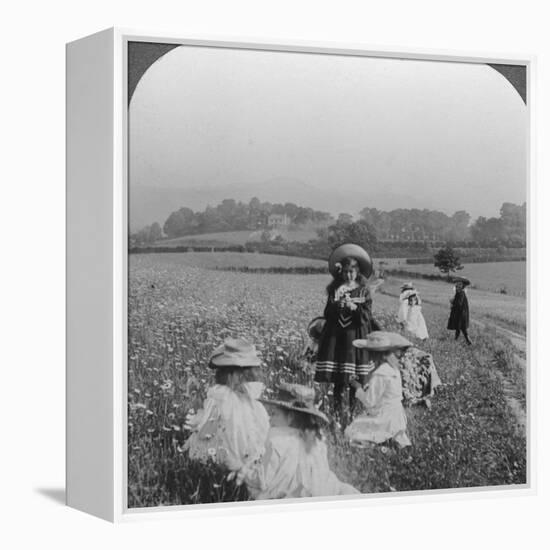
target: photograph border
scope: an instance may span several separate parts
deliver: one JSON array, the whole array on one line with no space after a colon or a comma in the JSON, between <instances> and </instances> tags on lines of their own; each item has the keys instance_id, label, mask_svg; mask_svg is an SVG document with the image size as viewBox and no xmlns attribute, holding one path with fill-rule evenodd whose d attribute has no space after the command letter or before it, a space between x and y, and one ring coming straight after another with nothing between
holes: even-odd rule
<instances>
[{"instance_id":1,"label":"photograph border","mask_svg":"<svg viewBox=\"0 0 550 550\"><path fill-rule=\"evenodd\" d=\"M532 299L534 292L534 232L535 224L533 203L535 199L534 178L534 100L533 85L536 59L529 55L511 55L402 48L374 47L360 44L219 37L162 35L126 29L114 29L114 84L113 241L113 367L114 431L114 521L127 521L179 517L188 517L206 514L210 516L288 511L288 504L296 511L309 509L313 506L327 508L388 504L393 503L402 504L423 501L445 501L450 499L491 498L502 496L524 496L536 494L535 442L532 437L536 423L533 417L536 396L533 386L535 373L532 357L536 356L534 332L535 305ZM527 143L526 190L527 212L527 248L526 315L527 351L526 384L527 397L526 418L526 450L527 476L525 485L514 485L437 489L389 493L362 494L352 497L328 497L272 501L160 506L143 508L128 508L127 496L128 486L127 452L128 436L127 428L128 380L128 224L129 220L128 99L128 42L161 43L214 48L306 53L317 54L484 64L492 63L522 65L526 67Z\"/></svg>"}]
</instances>

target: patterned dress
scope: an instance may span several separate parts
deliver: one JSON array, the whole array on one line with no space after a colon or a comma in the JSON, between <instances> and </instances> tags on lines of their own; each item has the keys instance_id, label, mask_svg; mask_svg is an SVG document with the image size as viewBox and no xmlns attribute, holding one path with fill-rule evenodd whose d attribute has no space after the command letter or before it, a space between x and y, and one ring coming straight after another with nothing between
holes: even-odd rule
<instances>
[{"instance_id":1,"label":"patterned dress","mask_svg":"<svg viewBox=\"0 0 550 550\"><path fill-rule=\"evenodd\" d=\"M319 343L316 366L315 381L340 384L347 384L353 375L358 376L360 383L365 383L373 366L369 363L367 350L357 349L351 343L356 339L364 339L370 332L381 329L372 317L372 299L368 287L353 285L342 285L328 298L324 313L326 321ZM347 307L340 307L343 302L352 303L356 306L353 310Z\"/></svg>"}]
</instances>

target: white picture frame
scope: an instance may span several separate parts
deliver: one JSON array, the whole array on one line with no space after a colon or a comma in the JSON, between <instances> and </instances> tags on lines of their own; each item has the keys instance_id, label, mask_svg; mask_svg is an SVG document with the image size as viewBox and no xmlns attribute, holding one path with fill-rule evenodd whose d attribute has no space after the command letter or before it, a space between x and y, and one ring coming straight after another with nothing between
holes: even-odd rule
<instances>
[{"instance_id":1,"label":"white picture frame","mask_svg":"<svg viewBox=\"0 0 550 550\"><path fill-rule=\"evenodd\" d=\"M145 42L226 48L439 61L450 61L486 64L525 65L527 78L528 140L527 194L528 216L528 282L531 278L533 210L532 141L534 57L522 56L370 48L363 45L259 40L229 41L214 37L180 37L112 28L67 44L67 391L67 505L112 522L149 518L209 514L256 513L288 506L289 501L228 503L216 505L177 506L142 509L127 509L127 326L128 230L127 101L128 87L127 54L128 42ZM314 506L359 506L393 502L455 498L492 497L503 493L532 495L536 488L533 454L533 366L528 352L527 387L527 483L520 487L496 487L366 495L350 498L292 500L292 506L299 508ZM533 299L527 283L528 344L532 347L532 333L529 320L533 318Z\"/></svg>"}]
</instances>

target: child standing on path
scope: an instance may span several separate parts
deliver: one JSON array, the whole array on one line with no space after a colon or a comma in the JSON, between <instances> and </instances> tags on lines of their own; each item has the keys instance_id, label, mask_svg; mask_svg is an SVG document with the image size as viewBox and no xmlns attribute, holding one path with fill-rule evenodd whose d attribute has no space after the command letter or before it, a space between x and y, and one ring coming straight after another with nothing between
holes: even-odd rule
<instances>
[{"instance_id":1,"label":"child standing on path","mask_svg":"<svg viewBox=\"0 0 550 550\"><path fill-rule=\"evenodd\" d=\"M366 280L372 274L372 263L366 251L358 245L346 244L334 250L329 259L329 269L334 279L327 287L328 298L324 312L325 324L319 342L314 381L334 384L333 405L335 415L341 419L343 395L352 377L357 377L361 381L366 381L370 370L369 360L365 350L355 348L352 343L355 339L363 339L372 331L379 328L372 316L372 297ZM354 390L350 389L350 411L354 408Z\"/></svg>"},{"instance_id":2,"label":"child standing on path","mask_svg":"<svg viewBox=\"0 0 550 550\"><path fill-rule=\"evenodd\" d=\"M204 462L211 460L224 465L231 471L237 471L249 460L259 457L263 451L269 427L269 418L263 405L258 400L264 385L258 381L258 372L261 362L253 345L243 339L226 339L224 344L215 349L210 359L209 366L216 370L216 384L208 389L207 396L203 409L197 413L188 416L186 427L193 432L183 447L189 454L190 458Z\"/></svg>"},{"instance_id":3,"label":"child standing on path","mask_svg":"<svg viewBox=\"0 0 550 550\"><path fill-rule=\"evenodd\" d=\"M407 420L405 411L402 404L403 395L399 361L411 343L399 334L379 331L375 331L368 335L366 339L355 341L354 345L361 349L367 350L376 366L366 390L358 381L352 382L356 389L356 396L363 404L366 410L366 414L359 416L347 427L345 434L352 442L359 445L370 442L378 444L393 439L401 447L412 445L406 432Z\"/></svg>"},{"instance_id":4,"label":"child standing on path","mask_svg":"<svg viewBox=\"0 0 550 550\"><path fill-rule=\"evenodd\" d=\"M357 494L357 490L347 483L341 482L330 469L327 456L327 448L322 438L321 429L328 421L327 417L314 406L314 389L302 385L281 383L276 399L263 401L270 411L270 426L265 453L261 459L248 464L237 474L238 482L245 481L250 496L256 500L326 496Z\"/></svg>"},{"instance_id":5,"label":"child standing on path","mask_svg":"<svg viewBox=\"0 0 550 550\"><path fill-rule=\"evenodd\" d=\"M471 282L467 279L462 277L455 279L455 293L451 300L451 309L447 329L455 331L455 340L458 340L461 332L462 332L468 345L473 344L468 334L469 322L469 304L465 289Z\"/></svg>"}]
</instances>

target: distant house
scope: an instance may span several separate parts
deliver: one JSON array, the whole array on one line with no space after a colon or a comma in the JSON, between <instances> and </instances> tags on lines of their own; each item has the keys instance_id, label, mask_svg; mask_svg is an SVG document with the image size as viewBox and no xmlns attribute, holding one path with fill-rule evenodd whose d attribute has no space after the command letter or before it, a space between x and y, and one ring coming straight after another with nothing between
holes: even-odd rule
<instances>
[{"instance_id":1,"label":"distant house","mask_svg":"<svg viewBox=\"0 0 550 550\"><path fill-rule=\"evenodd\" d=\"M270 214L268 218L268 227L273 228L287 228L290 223L289 217L285 214Z\"/></svg>"}]
</instances>

